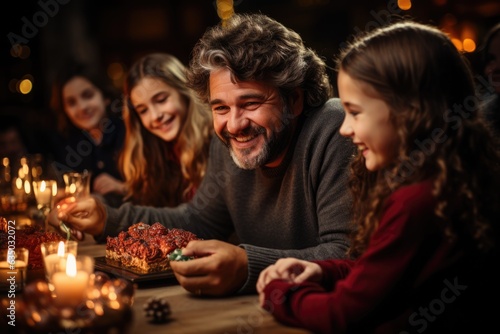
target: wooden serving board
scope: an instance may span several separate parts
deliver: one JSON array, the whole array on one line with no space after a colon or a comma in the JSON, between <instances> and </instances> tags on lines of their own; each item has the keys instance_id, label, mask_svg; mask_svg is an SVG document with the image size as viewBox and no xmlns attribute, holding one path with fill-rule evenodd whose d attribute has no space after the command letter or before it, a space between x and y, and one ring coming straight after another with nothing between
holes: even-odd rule
<instances>
[{"instance_id":1,"label":"wooden serving board","mask_svg":"<svg viewBox=\"0 0 500 334\"><path fill-rule=\"evenodd\" d=\"M124 267L119 263L115 261L108 259L104 256L100 257L95 257L95 270L104 272L110 274L114 276L123 278L133 282L138 283L150 281L154 281L164 279L169 279L176 278L172 270L160 271L159 272L145 273L137 269L130 268Z\"/></svg>"}]
</instances>

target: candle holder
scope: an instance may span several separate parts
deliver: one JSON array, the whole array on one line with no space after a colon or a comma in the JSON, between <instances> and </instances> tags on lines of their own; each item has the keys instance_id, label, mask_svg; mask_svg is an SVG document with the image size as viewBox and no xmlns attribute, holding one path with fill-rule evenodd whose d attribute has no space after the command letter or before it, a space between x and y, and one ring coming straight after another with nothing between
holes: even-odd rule
<instances>
[{"instance_id":1,"label":"candle holder","mask_svg":"<svg viewBox=\"0 0 500 334\"><path fill-rule=\"evenodd\" d=\"M60 260L64 258L69 254L77 255L78 242L73 240L66 240L68 241L63 241L45 242L40 245L41 251L44 267L45 272L45 276L51 290L51 291L55 291L51 281L51 277L54 272L59 264Z\"/></svg>"},{"instance_id":2,"label":"candle holder","mask_svg":"<svg viewBox=\"0 0 500 334\"><path fill-rule=\"evenodd\" d=\"M84 170L84 171L80 173L76 172L68 172L63 174L63 178L65 185L65 198L72 197L76 200L77 198L81 198L86 197L90 195L90 186L91 174L88 170ZM65 221L60 221L60 228L62 232L66 233L68 239L72 236L68 227L64 222Z\"/></svg>"},{"instance_id":3,"label":"candle holder","mask_svg":"<svg viewBox=\"0 0 500 334\"><path fill-rule=\"evenodd\" d=\"M60 258L58 263L54 266L54 270L50 278L51 281L54 288L55 302L59 307L66 307L75 308L84 304L85 303L91 275L94 270L94 258L89 256L80 255L75 257L72 253L68 253L67 256Z\"/></svg>"},{"instance_id":4,"label":"candle holder","mask_svg":"<svg viewBox=\"0 0 500 334\"><path fill-rule=\"evenodd\" d=\"M56 181L52 180L38 180L33 182L33 188L37 205L37 209L42 213L43 221L43 231L47 230L48 224L47 217L52 207L53 189L57 187L56 185Z\"/></svg>"},{"instance_id":5,"label":"candle holder","mask_svg":"<svg viewBox=\"0 0 500 334\"><path fill-rule=\"evenodd\" d=\"M65 185L65 193L66 197L74 197L76 198L90 196L90 184L91 174L88 170L84 170L82 173L74 172L70 172L63 174L63 178Z\"/></svg>"},{"instance_id":6,"label":"candle holder","mask_svg":"<svg viewBox=\"0 0 500 334\"><path fill-rule=\"evenodd\" d=\"M12 164L11 168L12 168L11 175L8 176L12 181L12 191L14 195L18 195L29 196L31 193L31 177L28 158L24 156L20 158L20 160Z\"/></svg>"},{"instance_id":7,"label":"candle holder","mask_svg":"<svg viewBox=\"0 0 500 334\"><path fill-rule=\"evenodd\" d=\"M54 296L47 283L41 280L36 280L29 283L16 301L16 325L23 329L22 333L47 333L51 332L58 333L86 333L90 334L101 333L128 333L133 316L132 309L136 285L129 281L119 278L113 279L103 272L96 272L89 275L90 279L88 283L86 296L76 308L57 300L59 296ZM0 304L4 311L10 304L10 299L0 296ZM0 309L0 315L4 315Z\"/></svg>"},{"instance_id":8,"label":"candle holder","mask_svg":"<svg viewBox=\"0 0 500 334\"><path fill-rule=\"evenodd\" d=\"M17 248L13 249L9 248L0 250L0 291L18 291L23 289L26 283L29 254L29 250L25 248Z\"/></svg>"}]
</instances>

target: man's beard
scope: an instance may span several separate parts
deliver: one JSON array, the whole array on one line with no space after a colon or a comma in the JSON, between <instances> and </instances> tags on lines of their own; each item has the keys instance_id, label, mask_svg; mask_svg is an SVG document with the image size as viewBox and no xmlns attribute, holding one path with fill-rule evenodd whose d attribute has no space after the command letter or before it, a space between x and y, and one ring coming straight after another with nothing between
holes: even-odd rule
<instances>
[{"instance_id":1,"label":"man's beard","mask_svg":"<svg viewBox=\"0 0 500 334\"><path fill-rule=\"evenodd\" d=\"M234 137L226 129L221 133L222 138L221 139L228 149L231 156L235 164L240 168L248 170L256 169L272 162L283 153L287 146L292 133L292 123L293 115L289 112L289 108L285 106L283 113L283 117L281 121L281 128L277 130L273 129L268 138L265 128L260 126L250 126L239 133L238 135L255 137L259 135L264 135L265 141L259 153L255 156L251 157L249 156L254 148L239 150L240 156L239 158L230 145L230 139Z\"/></svg>"}]
</instances>

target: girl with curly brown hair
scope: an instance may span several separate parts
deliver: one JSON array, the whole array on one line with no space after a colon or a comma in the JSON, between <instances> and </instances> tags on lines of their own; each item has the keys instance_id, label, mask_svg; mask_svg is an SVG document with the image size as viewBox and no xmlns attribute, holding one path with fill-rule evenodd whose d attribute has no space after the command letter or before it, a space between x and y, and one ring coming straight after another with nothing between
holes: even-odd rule
<instances>
[{"instance_id":1,"label":"girl with curly brown hair","mask_svg":"<svg viewBox=\"0 0 500 334\"><path fill-rule=\"evenodd\" d=\"M480 332L493 318L494 308L483 307L483 296L498 297L498 288L489 272L490 268L497 265L495 238L499 214L500 156L492 136L481 116L469 67L445 33L434 27L413 22L399 22L372 32L352 43L341 55L338 62L338 90L346 114L340 132L358 147L358 153L351 165L350 187L354 198L353 217L355 228L349 252L351 258L309 262L292 258L281 259L263 271L257 284L261 305L269 310L279 321L323 333L365 332L390 333L452 332L456 329Z\"/></svg>"}]
</instances>

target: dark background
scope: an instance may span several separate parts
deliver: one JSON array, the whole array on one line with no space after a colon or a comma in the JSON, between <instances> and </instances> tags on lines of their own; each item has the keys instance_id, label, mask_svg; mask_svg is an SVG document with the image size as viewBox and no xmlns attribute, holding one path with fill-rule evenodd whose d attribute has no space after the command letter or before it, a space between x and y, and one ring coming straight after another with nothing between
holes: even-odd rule
<instances>
[{"instance_id":1,"label":"dark background","mask_svg":"<svg viewBox=\"0 0 500 334\"><path fill-rule=\"evenodd\" d=\"M220 22L216 0L141 0L34 0L14 2L3 3L1 16L2 33L0 75L0 117L11 114L21 117L26 129L51 129L54 122L48 106L51 83L59 65L70 59L87 62L108 72L117 87L121 87L123 75L134 60L146 53L158 51L172 53L187 65L192 47L207 28ZM234 0L233 5L235 12L260 12L270 16L298 32L308 46L316 50L332 67L334 57L342 44L346 42L353 33L366 31L389 22L390 12L415 19L420 22L433 24L448 32L453 37L470 37L477 43L476 51L467 54L473 68L477 68L478 49L487 30L500 20L500 0L411 0L412 7L405 12L394 6L398 1L358 0L337 1L331 0ZM16 91L16 83L23 78L28 78L34 83L30 94L24 95ZM21 38L26 47L21 57L14 57L11 53L12 41ZM335 73L331 70L333 85L335 80Z\"/></svg>"}]
</instances>

